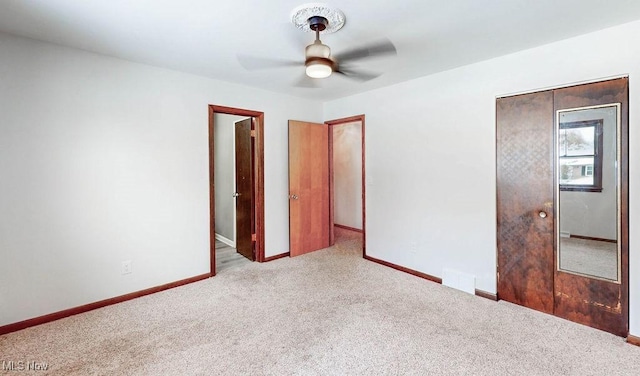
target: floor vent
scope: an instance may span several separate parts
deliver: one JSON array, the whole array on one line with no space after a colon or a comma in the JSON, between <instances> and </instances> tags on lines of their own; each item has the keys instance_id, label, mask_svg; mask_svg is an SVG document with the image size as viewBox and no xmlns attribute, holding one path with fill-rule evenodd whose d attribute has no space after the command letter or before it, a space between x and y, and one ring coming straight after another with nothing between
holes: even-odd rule
<instances>
[{"instance_id":1,"label":"floor vent","mask_svg":"<svg viewBox=\"0 0 640 376\"><path fill-rule=\"evenodd\" d=\"M475 295L475 276L470 274L465 273L452 269L444 268L443 273L442 284L446 286L466 292L470 294Z\"/></svg>"}]
</instances>

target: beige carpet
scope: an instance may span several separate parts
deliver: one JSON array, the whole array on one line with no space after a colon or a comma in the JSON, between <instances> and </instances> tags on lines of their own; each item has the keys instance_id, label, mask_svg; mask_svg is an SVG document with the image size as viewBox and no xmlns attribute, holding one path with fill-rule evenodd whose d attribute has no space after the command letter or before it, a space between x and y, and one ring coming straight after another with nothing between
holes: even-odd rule
<instances>
[{"instance_id":1,"label":"beige carpet","mask_svg":"<svg viewBox=\"0 0 640 376\"><path fill-rule=\"evenodd\" d=\"M0 360L48 362L50 368L48 374L71 375L640 375L640 347L629 345L621 338L561 319L503 302L495 302L460 292L362 259L358 236L338 228L339 244L331 248L295 258L286 258L263 264L249 263L242 267L227 269L214 278L0 337Z\"/></svg>"}]
</instances>

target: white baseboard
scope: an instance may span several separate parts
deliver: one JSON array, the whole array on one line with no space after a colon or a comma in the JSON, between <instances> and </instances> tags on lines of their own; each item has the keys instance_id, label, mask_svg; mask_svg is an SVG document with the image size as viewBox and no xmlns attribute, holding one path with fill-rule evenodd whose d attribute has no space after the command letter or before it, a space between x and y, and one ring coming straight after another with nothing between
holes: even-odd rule
<instances>
[{"instance_id":1,"label":"white baseboard","mask_svg":"<svg viewBox=\"0 0 640 376\"><path fill-rule=\"evenodd\" d=\"M228 245L233 248L236 248L236 242L229 239L217 233L215 235L215 239L220 241Z\"/></svg>"}]
</instances>

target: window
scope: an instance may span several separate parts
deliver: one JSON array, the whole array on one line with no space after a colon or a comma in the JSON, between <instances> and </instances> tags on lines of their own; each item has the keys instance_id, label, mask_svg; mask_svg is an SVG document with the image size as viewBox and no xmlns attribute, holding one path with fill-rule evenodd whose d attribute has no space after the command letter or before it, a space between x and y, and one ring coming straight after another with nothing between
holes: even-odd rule
<instances>
[{"instance_id":1,"label":"window","mask_svg":"<svg viewBox=\"0 0 640 376\"><path fill-rule=\"evenodd\" d=\"M602 192L602 156L603 144L602 135L603 119L560 123L558 137L559 182L561 191Z\"/></svg>"}]
</instances>

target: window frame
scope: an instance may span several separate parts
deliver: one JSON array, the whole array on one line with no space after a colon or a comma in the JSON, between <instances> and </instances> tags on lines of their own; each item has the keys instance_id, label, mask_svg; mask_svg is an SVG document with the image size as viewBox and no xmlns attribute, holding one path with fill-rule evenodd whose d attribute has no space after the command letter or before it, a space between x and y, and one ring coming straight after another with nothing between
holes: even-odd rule
<instances>
[{"instance_id":1,"label":"window frame","mask_svg":"<svg viewBox=\"0 0 640 376\"><path fill-rule=\"evenodd\" d=\"M603 119L592 119L594 120L576 121L559 123L559 130L566 129L594 127L594 154L565 156L560 156L559 150L560 146L558 141L558 168L560 168L560 160L564 158L589 157L593 157L594 162L593 167L593 184L572 185L566 184L559 184L560 191L596 192L602 192L602 176L603 154ZM557 171L558 179L561 171Z\"/></svg>"}]
</instances>

